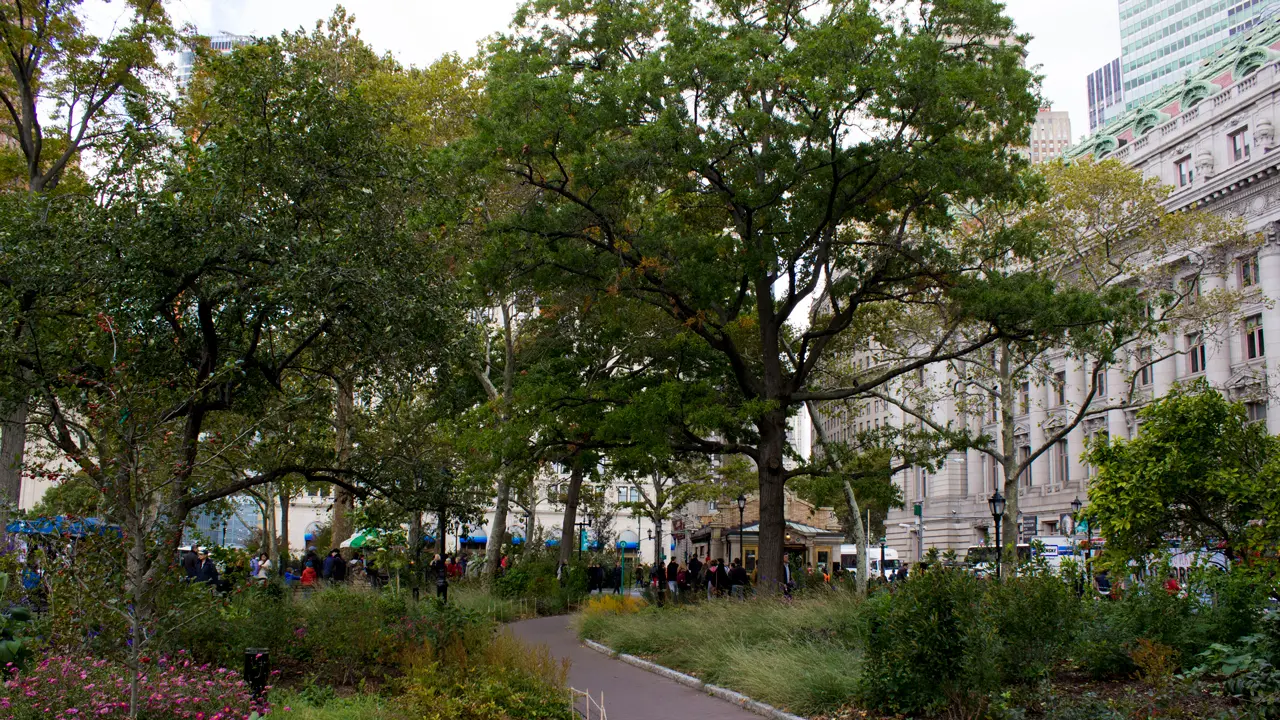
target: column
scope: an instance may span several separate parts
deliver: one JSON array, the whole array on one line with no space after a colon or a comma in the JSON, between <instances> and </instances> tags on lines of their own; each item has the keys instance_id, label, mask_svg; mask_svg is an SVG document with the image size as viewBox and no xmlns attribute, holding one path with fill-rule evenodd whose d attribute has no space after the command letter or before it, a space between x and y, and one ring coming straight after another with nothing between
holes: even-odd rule
<instances>
[{"instance_id":1,"label":"column","mask_svg":"<svg viewBox=\"0 0 1280 720\"><path fill-rule=\"evenodd\" d=\"M1153 399L1161 397L1168 393L1177 376L1177 362L1181 359L1177 356L1172 356L1152 364L1153 376L1152 395ZM1153 357L1160 357L1173 353L1176 349L1175 337L1173 333L1163 333L1152 347Z\"/></svg>"},{"instance_id":2,"label":"column","mask_svg":"<svg viewBox=\"0 0 1280 720\"><path fill-rule=\"evenodd\" d=\"M1272 306L1263 309L1262 316L1267 373L1268 395L1275 394L1280 383L1280 243L1275 235L1275 228L1273 225L1267 235L1267 242L1259 251L1260 286ZM1273 400L1268 403L1267 418L1268 431L1274 434L1280 434L1280 401Z\"/></svg>"},{"instance_id":3,"label":"column","mask_svg":"<svg viewBox=\"0 0 1280 720\"><path fill-rule=\"evenodd\" d=\"M1118 364L1125 360L1119 360L1106 370L1106 401L1110 404L1119 403L1125 394L1130 373L1124 372ZM1113 439L1128 439L1128 428L1124 410L1120 409L1112 409L1107 412L1107 424L1109 437Z\"/></svg>"},{"instance_id":4,"label":"column","mask_svg":"<svg viewBox=\"0 0 1280 720\"><path fill-rule=\"evenodd\" d=\"M1205 377L1214 388L1225 388L1231 377L1231 342L1233 338L1232 328L1206 328L1205 338L1206 350L1206 368ZM1221 266L1215 262L1208 267L1202 277L1202 289L1205 295L1225 289L1225 280Z\"/></svg>"},{"instance_id":5,"label":"column","mask_svg":"<svg viewBox=\"0 0 1280 720\"><path fill-rule=\"evenodd\" d=\"M1084 361L1068 359L1067 366L1066 398L1068 402L1067 412L1074 413L1081 407L1088 392L1089 385L1087 365L1091 363L1086 358ZM1070 457L1070 481L1083 483L1086 473L1081 456L1085 448L1085 439L1083 422L1069 431L1067 438Z\"/></svg>"},{"instance_id":6,"label":"column","mask_svg":"<svg viewBox=\"0 0 1280 720\"><path fill-rule=\"evenodd\" d=\"M990 495L990 490L986 488L983 473L985 453L974 449L968 449L966 453L968 480L968 494L972 497L978 497L984 499Z\"/></svg>"},{"instance_id":7,"label":"column","mask_svg":"<svg viewBox=\"0 0 1280 720\"><path fill-rule=\"evenodd\" d=\"M1046 421L1049 396L1051 389L1046 385L1032 382L1029 389L1029 439L1032 454L1036 452L1046 443L1044 425ZM1045 489L1050 483L1049 471L1051 464L1051 452L1046 452L1033 461L1031 468L1031 483L1033 487Z\"/></svg>"}]
</instances>

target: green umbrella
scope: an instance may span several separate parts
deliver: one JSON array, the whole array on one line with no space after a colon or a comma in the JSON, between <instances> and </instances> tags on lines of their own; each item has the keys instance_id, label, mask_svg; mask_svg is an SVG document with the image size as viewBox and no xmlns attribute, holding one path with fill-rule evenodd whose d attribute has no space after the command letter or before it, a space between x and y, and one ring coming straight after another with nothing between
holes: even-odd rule
<instances>
[{"instance_id":1,"label":"green umbrella","mask_svg":"<svg viewBox=\"0 0 1280 720\"><path fill-rule=\"evenodd\" d=\"M356 533L340 544L340 548L362 548L376 540L383 531L378 529L366 529Z\"/></svg>"}]
</instances>

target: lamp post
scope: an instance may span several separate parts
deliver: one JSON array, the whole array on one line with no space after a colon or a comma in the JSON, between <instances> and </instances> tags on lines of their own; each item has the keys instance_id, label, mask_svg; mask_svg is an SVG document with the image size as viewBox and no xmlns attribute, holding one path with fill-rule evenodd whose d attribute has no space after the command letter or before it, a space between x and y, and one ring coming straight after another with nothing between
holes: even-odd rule
<instances>
[{"instance_id":1,"label":"lamp post","mask_svg":"<svg viewBox=\"0 0 1280 720\"><path fill-rule=\"evenodd\" d=\"M592 523L592 518L589 512L584 514L583 519L574 525L578 528L579 558L581 562L582 552L582 546L584 543L585 528L591 527Z\"/></svg>"},{"instance_id":2,"label":"lamp post","mask_svg":"<svg viewBox=\"0 0 1280 720\"><path fill-rule=\"evenodd\" d=\"M1091 566L1092 550L1092 523L1086 519L1087 541L1086 554L1086 573L1092 582ZM1078 525L1078 516L1083 506L1083 504L1078 496L1072 501L1071 506L1073 510L1073 522Z\"/></svg>"},{"instance_id":3,"label":"lamp post","mask_svg":"<svg viewBox=\"0 0 1280 720\"><path fill-rule=\"evenodd\" d=\"M747 500L744 494L740 494L736 500L740 514L739 537L739 550L741 557L742 566L745 571L746 558L744 540L744 513Z\"/></svg>"},{"instance_id":4,"label":"lamp post","mask_svg":"<svg viewBox=\"0 0 1280 720\"><path fill-rule=\"evenodd\" d=\"M997 549L996 566L997 579L1001 579L1001 568L1003 556L1003 548L1001 540L1001 530L1002 518L1005 512L1006 504L1006 500L997 489L995 493L989 498L989 504L991 512L995 525L995 540Z\"/></svg>"},{"instance_id":5,"label":"lamp post","mask_svg":"<svg viewBox=\"0 0 1280 720\"><path fill-rule=\"evenodd\" d=\"M886 576L885 565L886 541L886 537L882 536L879 541L880 547L880 573L883 580Z\"/></svg>"}]
</instances>

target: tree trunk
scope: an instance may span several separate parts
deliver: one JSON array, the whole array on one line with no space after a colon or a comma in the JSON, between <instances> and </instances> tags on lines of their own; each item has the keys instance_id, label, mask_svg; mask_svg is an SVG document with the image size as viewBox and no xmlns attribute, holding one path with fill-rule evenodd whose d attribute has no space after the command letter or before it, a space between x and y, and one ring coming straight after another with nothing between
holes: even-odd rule
<instances>
[{"instance_id":1,"label":"tree trunk","mask_svg":"<svg viewBox=\"0 0 1280 720\"><path fill-rule=\"evenodd\" d=\"M26 425L28 409L28 402L24 399L16 404L4 419L0 431L0 540L7 539L6 525L8 525L10 512L18 507L21 497L22 471L27 430Z\"/></svg>"},{"instance_id":2,"label":"tree trunk","mask_svg":"<svg viewBox=\"0 0 1280 720\"><path fill-rule=\"evenodd\" d=\"M572 558L572 551L580 546L581 539L577 532L576 521L577 510L584 473L580 463L575 456L571 461L569 488L565 501L565 507L563 515L559 559L561 563L570 562Z\"/></svg>"},{"instance_id":3,"label":"tree trunk","mask_svg":"<svg viewBox=\"0 0 1280 720\"><path fill-rule=\"evenodd\" d=\"M1007 341L1002 341L998 351L999 393L1002 464L1005 477L1003 483L1006 507L1002 522L1002 546L999 551L1002 578L1014 577L1017 563L1017 519L1019 500L1019 474L1014 418L1016 389L1011 369L1010 349Z\"/></svg>"},{"instance_id":4,"label":"tree trunk","mask_svg":"<svg viewBox=\"0 0 1280 720\"><path fill-rule=\"evenodd\" d=\"M758 556L759 580L756 591L763 595L770 595L781 591L784 577L783 570L784 539L785 533L784 500L785 469L783 463L786 438L786 415L775 411L765 415L757 424L760 432L758 473L759 485L759 511Z\"/></svg>"},{"instance_id":5,"label":"tree trunk","mask_svg":"<svg viewBox=\"0 0 1280 720\"><path fill-rule=\"evenodd\" d=\"M500 472L497 487L495 512L487 541L485 557L486 561L485 572L491 578L496 577L501 559L501 544L504 537L510 500L510 483L506 472Z\"/></svg>"},{"instance_id":6,"label":"tree trunk","mask_svg":"<svg viewBox=\"0 0 1280 720\"><path fill-rule=\"evenodd\" d=\"M352 424L354 412L354 376L345 375L338 378L336 382L335 431L335 448L338 467L345 468L349 466L353 444L352 437ZM331 535L332 547L337 547L352 535L350 515L354 504L354 496L344 488L335 488L335 497L333 505Z\"/></svg>"},{"instance_id":7,"label":"tree trunk","mask_svg":"<svg viewBox=\"0 0 1280 720\"><path fill-rule=\"evenodd\" d=\"M280 521L279 525L280 543L278 550L281 560L276 570L283 576L285 570L285 566L291 558L290 543L290 525L289 521L290 499L288 492L282 489L280 495Z\"/></svg>"},{"instance_id":8,"label":"tree trunk","mask_svg":"<svg viewBox=\"0 0 1280 720\"><path fill-rule=\"evenodd\" d=\"M438 533L436 545L437 551L442 557L446 552L447 514L447 507L442 505L437 510L437 526Z\"/></svg>"},{"instance_id":9,"label":"tree trunk","mask_svg":"<svg viewBox=\"0 0 1280 720\"><path fill-rule=\"evenodd\" d=\"M852 530L855 536L854 541L857 546L857 555L855 581L856 592L859 597L865 597L867 590L869 563L870 559L868 554L867 529L864 524L860 508L851 485L847 479L843 481L843 486L847 505L853 519Z\"/></svg>"}]
</instances>

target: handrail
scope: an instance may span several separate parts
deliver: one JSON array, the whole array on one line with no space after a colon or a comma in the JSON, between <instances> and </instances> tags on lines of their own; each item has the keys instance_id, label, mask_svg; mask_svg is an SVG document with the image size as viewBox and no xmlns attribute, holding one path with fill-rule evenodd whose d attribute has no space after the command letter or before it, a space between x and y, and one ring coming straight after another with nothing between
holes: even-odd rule
<instances>
[{"instance_id":1,"label":"handrail","mask_svg":"<svg viewBox=\"0 0 1280 720\"><path fill-rule=\"evenodd\" d=\"M604 706L604 694L601 690L599 702L587 691L581 691L574 688L570 688L571 695L574 699L574 711L587 720L592 720L593 716L596 720L608 720ZM578 709L578 697L583 699L583 709Z\"/></svg>"}]
</instances>

